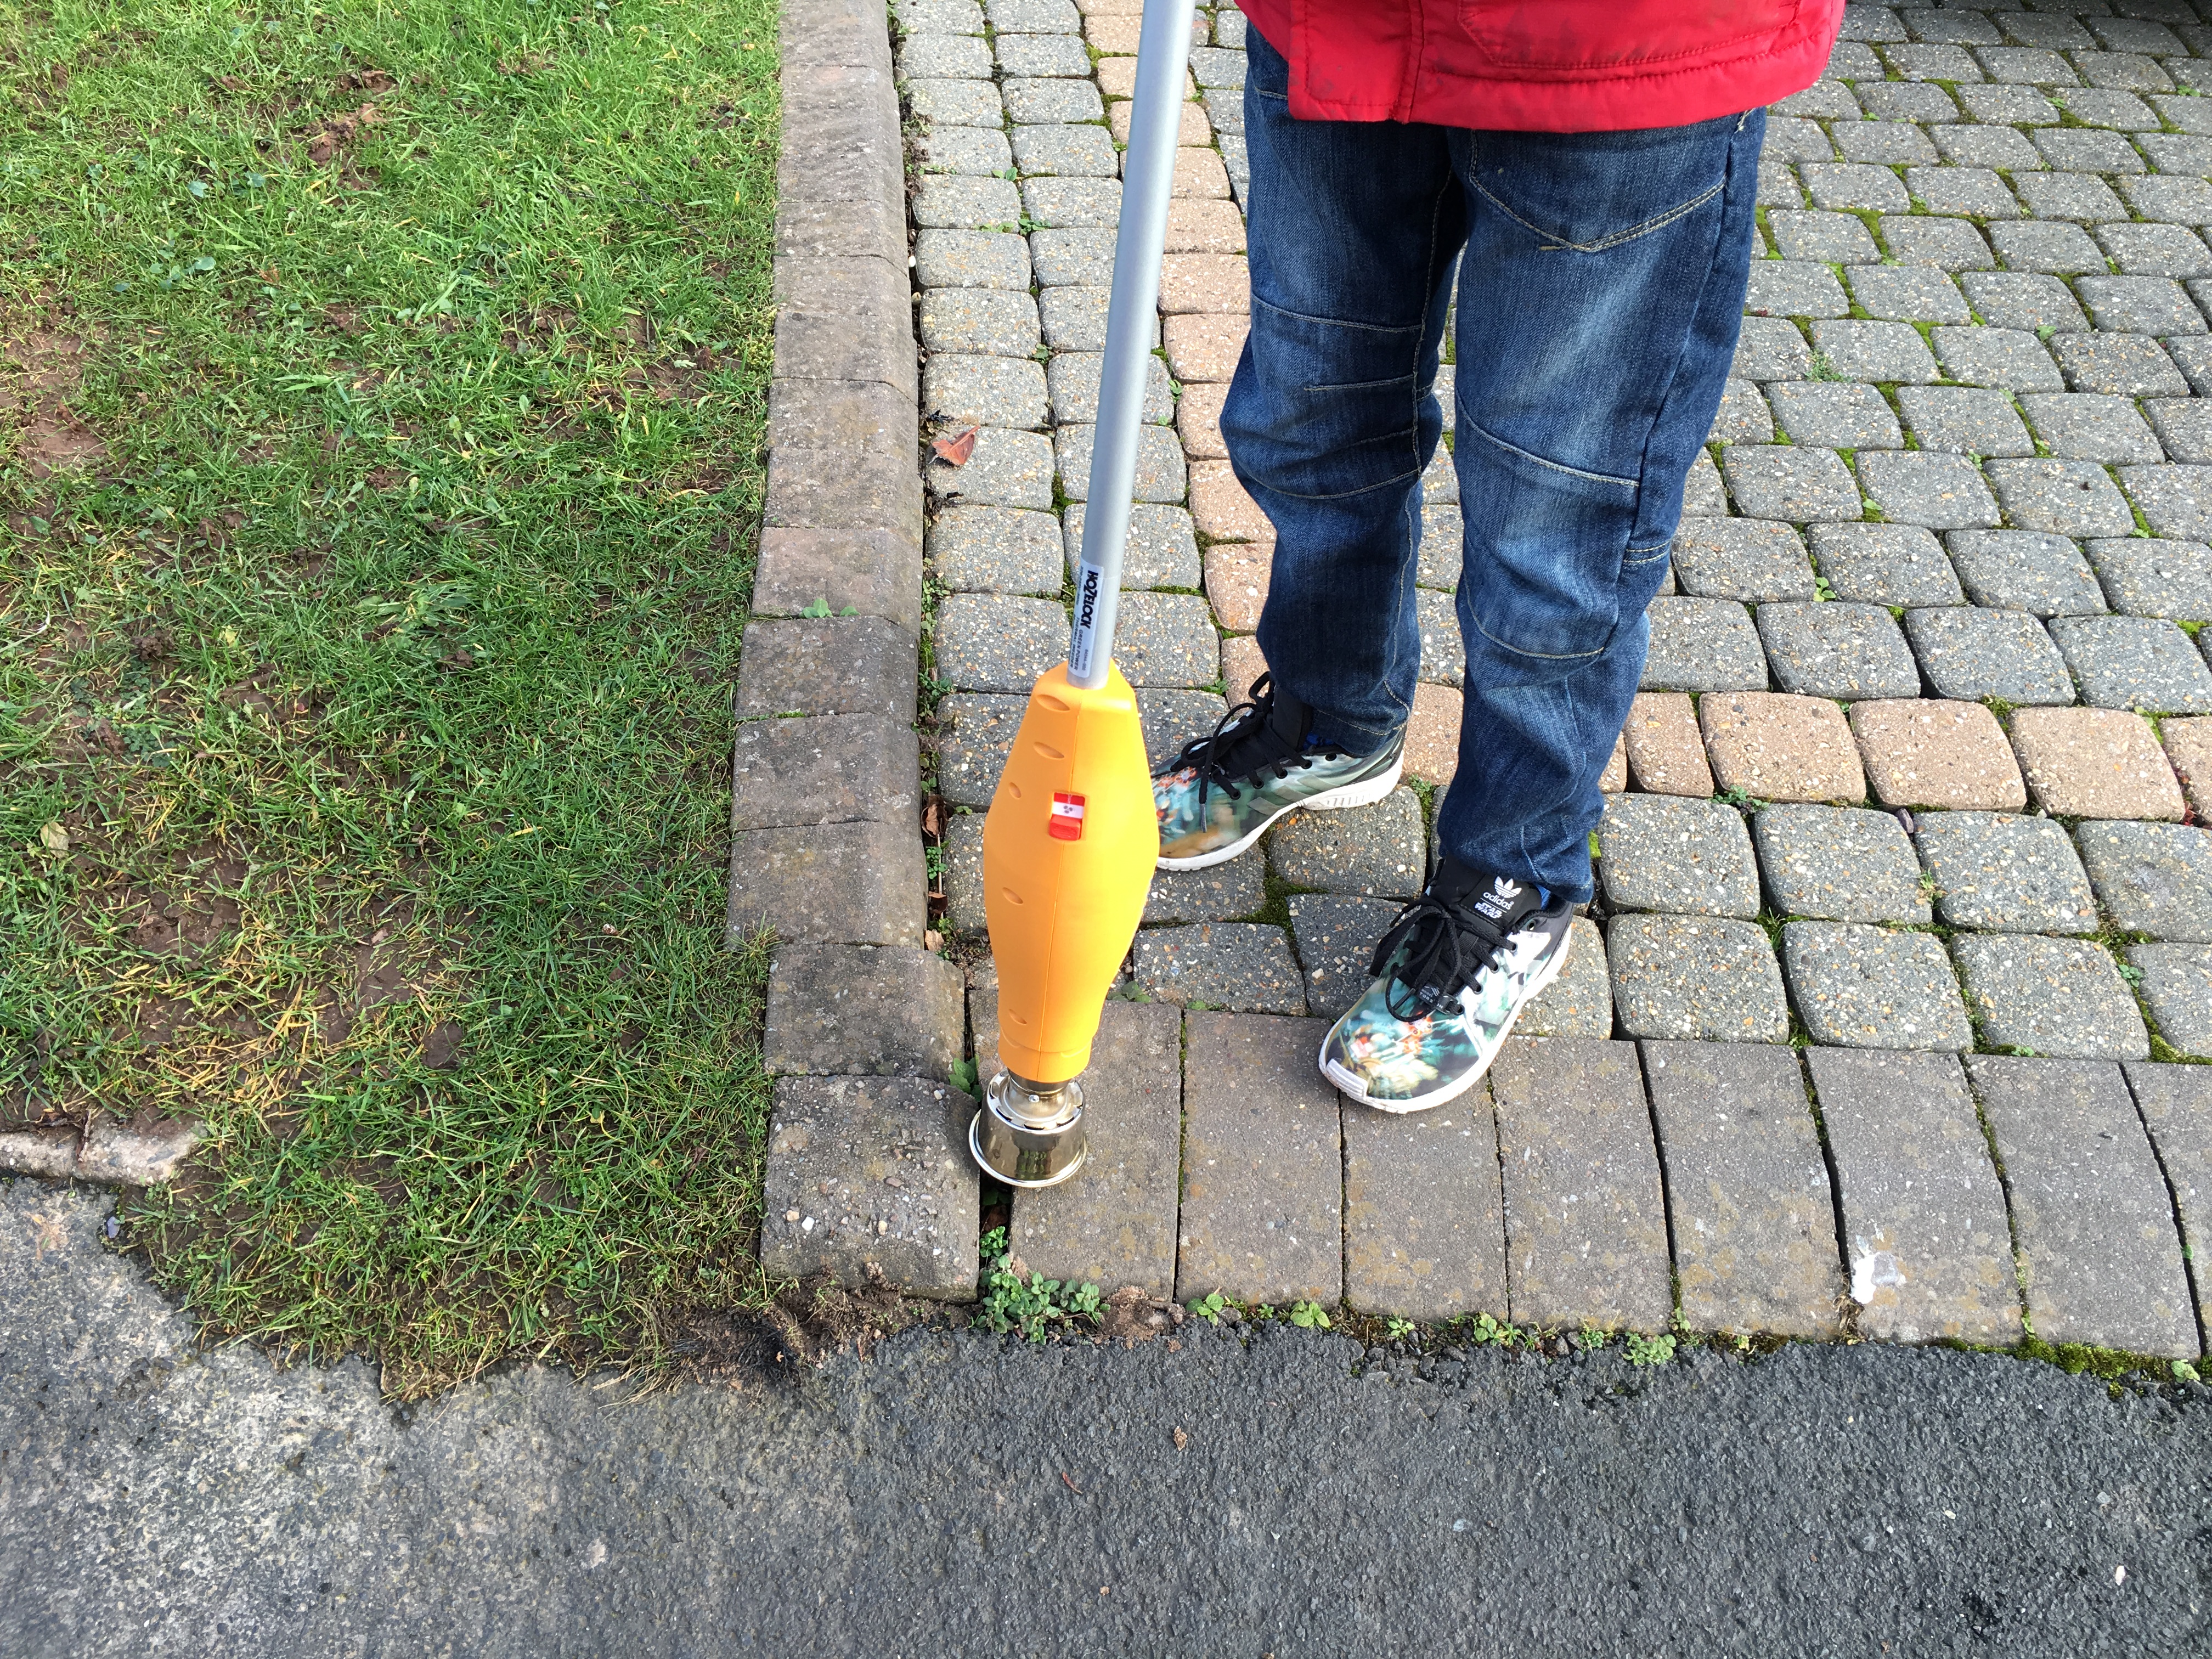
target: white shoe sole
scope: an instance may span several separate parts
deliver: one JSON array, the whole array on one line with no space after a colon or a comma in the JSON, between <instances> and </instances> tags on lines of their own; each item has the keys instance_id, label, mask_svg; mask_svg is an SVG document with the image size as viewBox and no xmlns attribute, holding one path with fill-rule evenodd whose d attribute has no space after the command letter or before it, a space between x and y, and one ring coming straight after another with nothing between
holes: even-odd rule
<instances>
[{"instance_id":1,"label":"white shoe sole","mask_svg":"<svg viewBox=\"0 0 2212 1659\"><path fill-rule=\"evenodd\" d=\"M1571 922L1561 949L1541 974L1499 1032L1498 1046L1486 1060L1443 1091L1413 1101L1375 1098L1366 1093L1356 1076L1334 1065L1328 1059L1329 1045L1342 1016L1325 1039L1319 1057L1320 1069L1326 1080L1340 1092L1358 1103L1393 1115L1409 1115L1449 1103L1482 1079L1515 1026L1523 1009L1559 977L1571 951Z\"/></svg>"},{"instance_id":2,"label":"white shoe sole","mask_svg":"<svg viewBox=\"0 0 2212 1659\"><path fill-rule=\"evenodd\" d=\"M1165 870L1190 870L1208 867L1228 860L1249 849L1267 830L1286 814L1299 810L1335 810L1372 804L1383 799L1395 788L1402 775L1402 753L1385 773L1284 806L1231 844L1213 851L1188 858L1159 857L1157 867Z\"/></svg>"}]
</instances>

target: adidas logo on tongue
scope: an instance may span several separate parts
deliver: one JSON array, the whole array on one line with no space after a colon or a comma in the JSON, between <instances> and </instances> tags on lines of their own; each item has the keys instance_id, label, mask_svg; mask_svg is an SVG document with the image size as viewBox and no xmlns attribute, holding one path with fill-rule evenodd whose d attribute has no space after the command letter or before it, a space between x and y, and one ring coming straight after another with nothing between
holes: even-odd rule
<instances>
[{"instance_id":1,"label":"adidas logo on tongue","mask_svg":"<svg viewBox=\"0 0 2212 1659\"><path fill-rule=\"evenodd\" d=\"M1503 920L1510 914L1515 901L1519 898L1523 890L1520 885L1504 877L1494 878L1492 888L1476 899L1474 907L1480 913L1493 921Z\"/></svg>"}]
</instances>

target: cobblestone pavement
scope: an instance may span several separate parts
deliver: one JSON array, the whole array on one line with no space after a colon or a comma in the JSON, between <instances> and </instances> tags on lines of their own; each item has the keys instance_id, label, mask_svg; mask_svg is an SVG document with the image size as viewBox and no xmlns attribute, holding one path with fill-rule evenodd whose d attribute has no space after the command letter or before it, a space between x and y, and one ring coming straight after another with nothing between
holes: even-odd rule
<instances>
[{"instance_id":1,"label":"cobblestone pavement","mask_svg":"<svg viewBox=\"0 0 2212 1659\"><path fill-rule=\"evenodd\" d=\"M1425 477L1424 682L1408 747L1411 785L1376 807L1284 823L1241 867L1162 878L1133 956L1128 995L1188 1007L1179 1289L1346 1298L1362 1307L1664 1323L1674 1269L1686 1318L1728 1328L1834 1328L1838 1310L1894 1337L2038 1334L2195 1354L2202 1342L2182 1248L2212 1189L2212 1074L2179 1063L2212 1056L2212 28L2183 0L2039 0L1928 10L1852 5L1826 76L1771 112L1757 258L1734 378L1698 465L1598 838L1600 890L1570 971L1522 1019L1529 1043L1453 1124L1382 1134L1353 1108L1323 1133L1304 1017L1345 1006L1371 943L1434 859L1424 829L1455 756L1459 520L1448 455ZM907 0L895 56L912 118L914 258L926 431L980 430L971 461L928 468L933 719L945 928L981 933L981 819L1031 678L1064 653L1066 576L1079 534L1140 0ZM1245 330L1242 15L1226 5L1198 15L1120 651L1158 755L1210 724L1263 667L1252 636L1267 581L1271 529L1231 473L1217 418ZM1166 1245L1123 1242L1033 1264L1119 1284ZM1239 1176L1191 1158L1215 1134L1286 1149ZM1439 1187L1427 1169L1454 1139L1472 1155ZM1081 1200L1110 1214L1125 1194L1094 1173ZM1709 1079L1707 1095L1670 1097L1668 1067ZM1462 1232L1501 1259L1477 1271Z\"/></svg>"}]
</instances>

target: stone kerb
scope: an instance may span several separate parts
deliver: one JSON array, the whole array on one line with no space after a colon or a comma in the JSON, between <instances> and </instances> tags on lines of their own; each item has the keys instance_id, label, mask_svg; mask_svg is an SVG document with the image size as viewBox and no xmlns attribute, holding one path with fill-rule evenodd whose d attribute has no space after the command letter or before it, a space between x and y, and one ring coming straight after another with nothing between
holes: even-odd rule
<instances>
[{"instance_id":1,"label":"stone kerb","mask_svg":"<svg viewBox=\"0 0 2212 1659\"><path fill-rule=\"evenodd\" d=\"M764 1176L762 1264L774 1275L892 1285L915 1294L968 1298L977 1282L978 1180L963 1141L972 1102L951 1082L965 1034L959 970L923 948L927 906L915 711L921 599L923 518L903 149L886 15L866 0L787 0L781 21L782 118L774 288L776 309L764 514L755 592L737 687L728 931L732 945L764 927L775 934L763 1059L776 1079Z\"/></svg>"}]
</instances>

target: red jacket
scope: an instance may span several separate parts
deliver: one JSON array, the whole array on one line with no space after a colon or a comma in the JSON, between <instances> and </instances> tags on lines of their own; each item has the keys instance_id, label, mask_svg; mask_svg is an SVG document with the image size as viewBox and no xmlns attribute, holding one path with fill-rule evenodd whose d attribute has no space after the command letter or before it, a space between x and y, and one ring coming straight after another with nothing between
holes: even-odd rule
<instances>
[{"instance_id":1,"label":"red jacket","mask_svg":"<svg viewBox=\"0 0 2212 1659\"><path fill-rule=\"evenodd\" d=\"M1841 24L1844 0L1237 0L1242 10L1290 64L1290 112L1297 118L1414 122L1492 130L1591 131L1682 125L1768 104L1811 85L1824 67Z\"/></svg>"}]
</instances>

